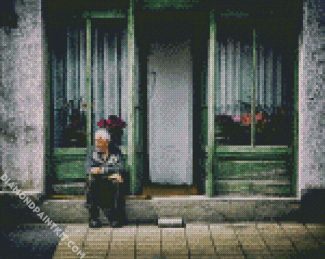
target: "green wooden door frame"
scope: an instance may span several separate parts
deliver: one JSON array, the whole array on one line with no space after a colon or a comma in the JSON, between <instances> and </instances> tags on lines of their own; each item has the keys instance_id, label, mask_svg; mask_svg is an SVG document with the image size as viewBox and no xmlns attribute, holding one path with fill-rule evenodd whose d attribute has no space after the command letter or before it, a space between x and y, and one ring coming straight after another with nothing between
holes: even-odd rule
<instances>
[{"instance_id":1,"label":"green wooden door frame","mask_svg":"<svg viewBox=\"0 0 325 259\"><path fill-rule=\"evenodd\" d=\"M91 54L92 44L91 40L92 28L92 23L94 19L126 19L126 14L119 10L108 10L106 11L88 11L83 13L82 18L85 25L86 37L86 101L87 105L86 116L87 116L86 125L87 147L81 148L54 148L47 153L51 154L51 164L55 167L54 171L55 175L53 175L54 180L50 181L53 183L57 181L63 181L80 180L84 179L83 171L84 167L82 162L85 158L87 148L93 145L92 122L93 124L92 111L93 107L92 102L93 98L92 93L91 79L92 75L91 70ZM121 153L125 154L125 148L123 148ZM49 148L51 145L49 142ZM57 169L60 172L56 172ZM77 173L73 173L74 170Z\"/></svg>"},{"instance_id":2,"label":"green wooden door frame","mask_svg":"<svg viewBox=\"0 0 325 259\"><path fill-rule=\"evenodd\" d=\"M136 140L135 135L136 137L136 85L135 52L135 33L134 10L135 6L134 0L130 0L129 8L127 14L127 36L128 72L129 70L127 88L128 86L128 136L127 159L127 168L128 166L130 184L129 188L131 194L135 194L137 186L137 178ZM126 16L123 12L111 10L107 12L87 12L83 15L86 17L86 36L87 62L86 66L87 70L87 104L89 108L88 111L87 129L88 147L92 144L92 131L92 112L91 79L91 19L107 19L114 18L112 19L125 18Z\"/></svg>"},{"instance_id":3,"label":"green wooden door frame","mask_svg":"<svg viewBox=\"0 0 325 259\"><path fill-rule=\"evenodd\" d=\"M135 51L135 19L134 15L135 9L135 0L130 0L127 18L127 34L128 68L128 150L127 148L128 157L127 161L129 174L130 184L130 193L135 195L137 187L137 172L136 149L136 87L136 79L135 58L136 60Z\"/></svg>"},{"instance_id":4,"label":"green wooden door frame","mask_svg":"<svg viewBox=\"0 0 325 259\"><path fill-rule=\"evenodd\" d=\"M214 171L213 173L215 158L215 136L215 118L214 120L215 112L215 99L216 77L216 43L217 45L216 36L216 26L215 11L211 9L209 16L209 25L208 62L208 83L207 81L208 89L208 117L207 122L208 126L207 147L208 149L207 154L208 154L206 170L206 196L212 197L214 193Z\"/></svg>"},{"instance_id":5,"label":"green wooden door frame","mask_svg":"<svg viewBox=\"0 0 325 259\"><path fill-rule=\"evenodd\" d=\"M209 24L208 61L208 72L207 81L208 95L207 102L208 100L207 133L207 143L206 150L207 154L206 173L206 195L212 197L215 193L215 180L217 176L217 166L218 160L231 159L235 159L251 161L257 160L286 161L293 163L289 170L292 171L292 178L291 193L295 195L297 182L297 172L298 132L297 128L298 120L298 66L297 55L295 55L294 74L294 103L293 120L294 122L292 146L256 146L255 141L255 116L252 116L251 133L251 141L250 146L218 146L215 142L214 134L216 125L214 115L215 117L216 94L215 90L217 73L216 60L218 59L217 54L217 22L215 10L210 10ZM252 41L253 83L251 89L252 96L256 96L256 78L257 60L256 39L257 35L256 28L252 28ZM252 98L251 109L251 114L256 114L255 98Z\"/></svg>"},{"instance_id":6,"label":"green wooden door frame","mask_svg":"<svg viewBox=\"0 0 325 259\"><path fill-rule=\"evenodd\" d=\"M90 18L86 18L86 89L87 115L87 119L86 123L87 123L86 127L87 141L87 147L90 147L92 144L92 105L92 101L91 80L91 30L92 23Z\"/></svg>"}]
</instances>

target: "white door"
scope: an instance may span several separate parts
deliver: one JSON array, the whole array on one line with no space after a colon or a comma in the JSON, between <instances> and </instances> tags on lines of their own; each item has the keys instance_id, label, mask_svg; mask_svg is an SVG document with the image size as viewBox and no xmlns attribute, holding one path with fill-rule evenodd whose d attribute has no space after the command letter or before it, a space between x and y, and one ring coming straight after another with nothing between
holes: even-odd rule
<instances>
[{"instance_id":1,"label":"white door","mask_svg":"<svg viewBox=\"0 0 325 259\"><path fill-rule=\"evenodd\" d=\"M190 40L173 40L156 41L151 43L148 58L148 109L149 123L148 127L149 133L149 173L151 182L155 183L178 184L185 184L189 185L193 183L192 170L192 71L192 63L190 47Z\"/></svg>"}]
</instances>

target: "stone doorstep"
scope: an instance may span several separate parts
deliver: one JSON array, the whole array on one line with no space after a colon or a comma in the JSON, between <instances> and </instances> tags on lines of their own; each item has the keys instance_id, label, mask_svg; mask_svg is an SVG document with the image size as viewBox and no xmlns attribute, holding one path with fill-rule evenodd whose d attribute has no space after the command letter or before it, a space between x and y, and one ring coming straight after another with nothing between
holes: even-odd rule
<instances>
[{"instance_id":1,"label":"stone doorstep","mask_svg":"<svg viewBox=\"0 0 325 259\"><path fill-rule=\"evenodd\" d=\"M197 197L191 198L158 198L150 200L126 200L126 215L129 223L137 222L142 224L146 222L151 223L157 223L158 217L182 217L185 223L198 222L205 222L214 223L252 220L256 221L263 220L277 220L282 218L286 219L291 214L295 212L299 202L294 200L287 199L251 200L221 199ZM43 211L49 215L54 222L59 223L88 223L88 211L84 206L85 200L45 200L40 206ZM232 233L234 228L238 229L235 225L233 228L221 227L215 227L211 225L211 233L227 232ZM105 225L106 219L101 212L101 219Z\"/></svg>"}]
</instances>

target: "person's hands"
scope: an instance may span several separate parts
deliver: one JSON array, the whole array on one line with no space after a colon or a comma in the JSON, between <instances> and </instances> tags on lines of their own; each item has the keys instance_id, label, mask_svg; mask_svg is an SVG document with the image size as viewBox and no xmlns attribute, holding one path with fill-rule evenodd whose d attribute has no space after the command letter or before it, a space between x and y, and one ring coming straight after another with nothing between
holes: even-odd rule
<instances>
[{"instance_id":1,"label":"person's hands","mask_svg":"<svg viewBox=\"0 0 325 259\"><path fill-rule=\"evenodd\" d=\"M103 171L104 168L98 167L92 167L90 171L91 171L91 174L99 174L103 173L104 169Z\"/></svg>"},{"instance_id":2,"label":"person's hands","mask_svg":"<svg viewBox=\"0 0 325 259\"><path fill-rule=\"evenodd\" d=\"M108 178L113 180L114 182L123 183L123 179L121 175L117 173L110 175Z\"/></svg>"}]
</instances>

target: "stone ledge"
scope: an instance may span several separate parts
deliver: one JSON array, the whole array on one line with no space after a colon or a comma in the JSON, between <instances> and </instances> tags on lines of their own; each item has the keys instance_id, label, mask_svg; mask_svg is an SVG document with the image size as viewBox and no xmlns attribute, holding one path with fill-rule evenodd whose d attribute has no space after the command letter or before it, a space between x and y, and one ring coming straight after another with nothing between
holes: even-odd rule
<instances>
[{"instance_id":1,"label":"stone ledge","mask_svg":"<svg viewBox=\"0 0 325 259\"><path fill-rule=\"evenodd\" d=\"M126 199L126 215L128 222L157 222L159 217L182 217L185 222L233 222L237 221L294 220L299 214L300 202L295 199L257 200L259 199L246 200L220 199L196 197L197 198L178 198L154 198L150 200L144 200ZM42 203L41 208L44 211L55 221L59 223L82 223L87 222L88 216L88 212L84 205L85 200L47 200Z\"/></svg>"}]
</instances>

